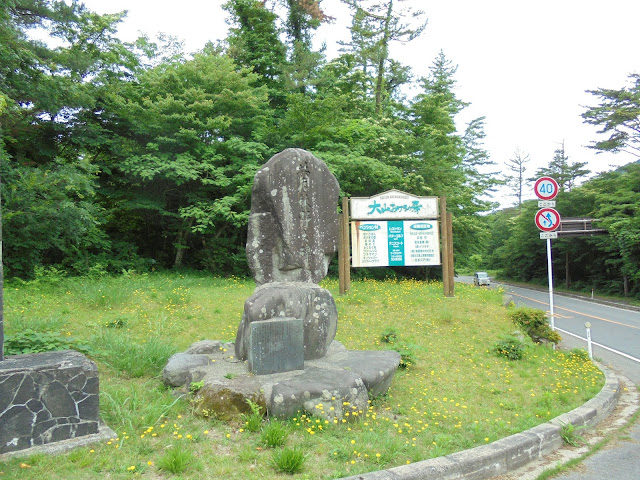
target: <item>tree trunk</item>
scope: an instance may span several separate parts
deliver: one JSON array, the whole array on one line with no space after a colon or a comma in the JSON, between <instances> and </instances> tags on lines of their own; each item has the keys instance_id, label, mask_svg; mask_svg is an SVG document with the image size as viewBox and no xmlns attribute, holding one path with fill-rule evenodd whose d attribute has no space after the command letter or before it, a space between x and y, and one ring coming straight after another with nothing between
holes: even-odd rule
<instances>
[{"instance_id":1,"label":"tree trunk","mask_svg":"<svg viewBox=\"0 0 640 480\"><path fill-rule=\"evenodd\" d=\"M376 116L380 115L382 107L382 101L384 80L385 66L388 56L388 46L390 39L390 24L393 11L393 0L390 0L388 6L387 13L384 22L384 33L381 41L380 56L378 63L378 68L375 91L375 112Z\"/></svg>"},{"instance_id":2,"label":"tree trunk","mask_svg":"<svg viewBox=\"0 0 640 480\"><path fill-rule=\"evenodd\" d=\"M623 275L623 286L624 296L627 297L629 296L629 279L628 275Z\"/></svg>"},{"instance_id":3,"label":"tree trunk","mask_svg":"<svg viewBox=\"0 0 640 480\"><path fill-rule=\"evenodd\" d=\"M569 264L570 258L569 251L567 251L565 255L565 285L568 290L570 287L571 282L570 273L570 262Z\"/></svg>"},{"instance_id":4,"label":"tree trunk","mask_svg":"<svg viewBox=\"0 0 640 480\"><path fill-rule=\"evenodd\" d=\"M174 268L177 268L181 267L184 253L187 248L186 241L194 220L190 218L186 227L180 231L175 245L176 247L176 254L174 262Z\"/></svg>"}]
</instances>

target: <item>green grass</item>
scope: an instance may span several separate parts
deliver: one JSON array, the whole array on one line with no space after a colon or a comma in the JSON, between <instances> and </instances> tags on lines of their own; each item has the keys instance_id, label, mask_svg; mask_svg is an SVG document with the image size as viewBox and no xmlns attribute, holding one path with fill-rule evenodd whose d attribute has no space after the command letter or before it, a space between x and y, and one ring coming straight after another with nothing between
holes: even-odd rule
<instances>
[{"instance_id":1,"label":"green grass","mask_svg":"<svg viewBox=\"0 0 640 480\"><path fill-rule=\"evenodd\" d=\"M126 479L137 474L151 478L292 478L278 467L272 455L296 448L304 460L300 472L292 477L327 479L397 466L477 446L540 424L583 403L602 387L602 375L586 358L535 345L527 348L521 360L509 360L492 352L496 343L515 329L501 303L502 292L456 284L456 298L443 298L441 284L412 281L353 281L350 293L339 297L337 281L327 280L322 285L333 292L339 312L338 339L351 349L405 348L411 355L408 367L397 372L388 395L373 400L368 408L336 424L302 414L285 422L287 434L275 451L268 447L262 432L271 423L257 412L250 427L249 416L230 423L194 416L188 394L180 398L162 384L160 374L168 356L201 339L234 340L245 300L253 293L254 282L235 278L222 279L200 274L162 274L60 280L54 283L10 284L5 289L5 329L9 336L27 327L66 336L88 345L100 371L100 405L102 418L118 435L109 441L56 457L41 455L0 464L3 479ZM187 452L195 458L179 475L163 466L173 448Z\"/></svg>"}]
</instances>

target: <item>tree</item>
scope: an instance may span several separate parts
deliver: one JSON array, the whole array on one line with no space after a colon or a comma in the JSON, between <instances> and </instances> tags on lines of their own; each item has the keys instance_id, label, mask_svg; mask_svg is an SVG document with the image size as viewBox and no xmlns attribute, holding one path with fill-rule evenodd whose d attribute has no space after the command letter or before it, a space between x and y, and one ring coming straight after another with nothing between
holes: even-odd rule
<instances>
[{"instance_id":1,"label":"tree","mask_svg":"<svg viewBox=\"0 0 640 480\"><path fill-rule=\"evenodd\" d=\"M640 74L631 74L629 77L631 85L620 90L604 89L591 90L587 91L600 99L600 106L590 107L581 115L586 123L602 128L597 132L609 135L608 139L594 142L590 147L602 152L607 151L615 153L622 151L640 158Z\"/></svg>"},{"instance_id":2,"label":"tree","mask_svg":"<svg viewBox=\"0 0 640 480\"><path fill-rule=\"evenodd\" d=\"M257 86L264 85L268 86L271 102L274 107L282 107L284 100L284 71L286 64L286 48L280 39L276 23L277 15L265 8L264 3L258 0L231 0L224 4L223 8L231 14L228 22L231 26L227 40L229 46L228 55L235 61L238 66L248 68L257 75Z\"/></svg>"},{"instance_id":3,"label":"tree","mask_svg":"<svg viewBox=\"0 0 640 480\"><path fill-rule=\"evenodd\" d=\"M623 291L625 295L634 294L640 298L640 163L636 162L624 166L614 171L604 173L597 177L589 184L589 188L595 190L596 194L595 200L594 217L601 219L601 226L609 231L609 237L597 239L601 249L608 253L606 261L613 268L618 277L623 279Z\"/></svg>"},{"instance_id":4,"label":"tree","mask_svg":"<svg viewBox=\"0 0 640 480\"><path fill-rule=\"evenodd\" d=\"M178 267L184 264L198 268L208 267L241 273L245 264L243 238L248 216L252 177L270 151L262 141L268 109L266 86L255 88L258 75L245 68L239 71L231 59L213 50L197 54L190 60L166 63L141 73L136 81L125 84L111 96L109 108L114 114L113 122L118 128L110 153L100 158L102 162L103 201L109 212L108 228L112 235L137 247L143 256L154 259L162 266Z\"/></svg>"},{"instance_id":5,"label":"tree","mask_svg":"<svg viewBox=\"0 0 640 480\"><path fill-rule=\"evenodd\" d=\"M506 185L512 188L515 193L511 194L517 198L517 205L519 209L522 204L523 187L530 181L524 177L526 170L526 164L531 160L528 154L523 154L517 147L513 157L506 162L506 166L509 171L514 173L511 175L505 175L504 177Z\"/></svg>"},{"instance_id":6,"label":"tree","mask_svg":"<svg viewBox=\"0 0 640 480\"><path fill-rule=\"evenodd\" d=\"M331 22L333 18L325 14L320 5L323 0L279 0L287 9L287 17L285 23L285 30L289 45L289 63L287 71L292 90L304 94L308 88L310 80L321 62L322 53L312 51L312 34L324 22Z\"/></svg>"},{"instance_id":7,"label":"tree","mask_svg":"<svg viewBox=\"0 0 640 480\"><path fill-rule=\"evenodd\" d=\"M369 64L375 69L375 84L374 91L376 116L381 114L385 89L386 75L389 68L389 46L393 41L407 42L417 38L422 32L426 26L426 21L413 28L407 23L403 23L401 19L407 17L418 19L425 13L421 11L412 12L410 8L403 8L398 11L394 10L394 0L387 0L380 2L375 2L364 0L341 0L355 11L352 22L352 40L351 47L353 51L362 62L365 70ZM396 5L405 0L395 0Z\"/></svg>"},{"instance_id":8,"label":"tree","mask_svg":"<svg viewBox=\"0 0 640 480\"><path fill-rule=\"evenodd\" d=\"M116 26L124 14L98 15L86 9L81 3L50 0L8 0L0 5L0 87L8 106L0 114L1 136L4 152L1 175L11 185L2 191L4 205L5 259L7 270L11 275L30 276L38 265L58 263L73 269L86 265L88 256L99 254L109 247L99 227L103 220L101 208L96 204L96 170L85 147L102 142L105 134L100 98L113 82L130 77L138 61L129 47L114 37ZM58 40L58 46L53 48L30 37L31 31L41 29Z\"/></svg>"},{"instance_id":9,"label":"tree","mask_svg":"<svg viewBox=\"0 0 640 480\"><path fill-rule=\"evenodd\" d=\"M553 160L550 162L548 167L539 168L536 172L536 177L528 180L533 181L543 176L548 176L553 178L557 181L560 191L570 191L578 178L588 175L591 171L584 168L587 162L575 162L571 164L565 152L564 141L561 148L555 150Z\"/></svg>"}]
</instances>

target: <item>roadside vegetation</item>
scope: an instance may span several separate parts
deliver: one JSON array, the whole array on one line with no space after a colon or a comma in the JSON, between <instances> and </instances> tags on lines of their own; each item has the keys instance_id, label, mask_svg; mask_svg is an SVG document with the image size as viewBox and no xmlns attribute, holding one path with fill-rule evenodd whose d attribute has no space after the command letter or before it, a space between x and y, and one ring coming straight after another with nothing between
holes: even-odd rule
<instances>
[{"instance_id":1,"label":"roadside vegetation","mask_svg":"<svg viewBox=\"0 0 640 480\"><path fill-rule=\"evenodd\" d=\"M300 415L282 422L249 415L232 423L196 416L189 403L191 393L178 394L161 383L160 373L169 356L202 339L234 340L244 301L253 293L253 281L237 278L222 279L198 273L137 275L132 272L119 277L69 278L45 275L32 282L12 282L5 290L5 325L9 349L21 332L30 331L57 338L63 346L78 345L99 365L102 419L117 433L113 439L54 457L42 455L0 463L3 479L159 478L335 478L415 462L484 444L544 422L579 405L602 388L602 374L583 354L557 351L533 343L527 335L519 334L510 314L515 310L503 306L501 291L456 284L456 298L443 298L441 283L410 280L357 280L348 294L339 297L337 281L328 279L322 285L333 292L339 310L338 339L351 349L395 349L402 353L404 367L398 370L388 395L371 399L369 408L336 425L312 416ZM499 344L518 352L511 355L500 354Z\"/></svg>"}]
</instances>

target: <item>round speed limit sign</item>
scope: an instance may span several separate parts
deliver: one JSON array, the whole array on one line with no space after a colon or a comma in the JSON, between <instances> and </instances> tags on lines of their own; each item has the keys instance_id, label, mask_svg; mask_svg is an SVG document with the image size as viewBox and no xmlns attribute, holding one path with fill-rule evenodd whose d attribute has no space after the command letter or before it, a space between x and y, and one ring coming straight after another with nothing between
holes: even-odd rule
<instances>
[{"instance_id":1,"label":"round speed limit sign","mask_svg":"<svg viewBox=\"0 0 640 480\"><path fill-rule=\"evenodd\" d=\"M545 232L550 232L554 231L559 227L561 219L559 213L555 209L551 208L543 208L536 213L535 218L535 223L537 227L541 230Z\"/></svg>"},{"instance_id":2,"label":"round speed limit sign","mask_svg":"<svg viewBox=\"0 0 640 480\"><path fill-rule=\"evenodd\" d=\"M539 199L544 200L551 200L557 196L559 190L559 186L555 179L548 177L541 177L535 182L534 189L536 194Z\"/></svg>"}]
</instances>

